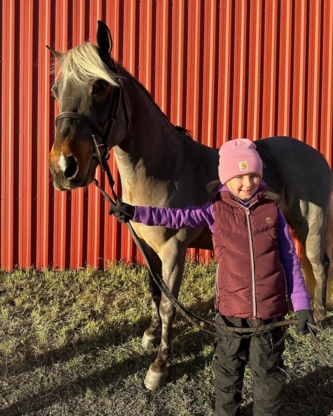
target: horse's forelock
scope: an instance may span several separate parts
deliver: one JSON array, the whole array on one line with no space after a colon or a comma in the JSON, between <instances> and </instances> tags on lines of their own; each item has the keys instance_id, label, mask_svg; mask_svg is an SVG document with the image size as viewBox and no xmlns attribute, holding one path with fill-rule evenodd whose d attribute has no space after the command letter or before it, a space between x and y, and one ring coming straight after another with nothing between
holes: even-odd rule
<instances>
[{"instance_id":1,"label":"horse's forelock","mask_svg":"<svg viewBox=\"0 0 333 416\"><path fill-rule=\"evenodd\" d=\"M116 81L112 72L101 59L99 55L97 46L87 43L75 47L64 54L58 63L57 72L57 79L62 78L64 85L69 81L73 82L78 86L85 88L89 87L94 79L102 79L114 86L118 86Z\"/></svg>"}]
</instances>

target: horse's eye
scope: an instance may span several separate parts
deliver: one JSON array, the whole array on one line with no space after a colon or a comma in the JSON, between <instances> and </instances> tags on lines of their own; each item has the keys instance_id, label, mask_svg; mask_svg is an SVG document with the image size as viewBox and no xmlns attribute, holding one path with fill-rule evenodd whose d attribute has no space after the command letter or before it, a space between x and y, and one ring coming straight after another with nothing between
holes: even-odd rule
<instances>
[{"instance_id":1,"label":"horse's eye","mask_svg":"<svg viewBox=\"0 0 333 416\"><path fill-rule=\"evenodd\" d=\"M94 93L98 93L102 92L106 90L108 86L108 83L106 81L102 80L97 80L93 85L93 91Z\"/></svg>"}]
</instances>

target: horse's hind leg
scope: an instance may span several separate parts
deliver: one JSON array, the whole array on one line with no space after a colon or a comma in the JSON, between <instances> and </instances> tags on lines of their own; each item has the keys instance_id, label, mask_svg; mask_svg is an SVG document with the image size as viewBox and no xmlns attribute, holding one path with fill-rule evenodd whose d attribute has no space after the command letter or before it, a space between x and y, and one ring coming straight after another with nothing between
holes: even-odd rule
<instances>
[{"instance_id":1,"label":"horse's hind leg","mask_svg":"<svg viewBox=\"0 0 333 416\"><path fill-rule=\"evenodd\" d=\"M150 272L148 272L149 278L149 290L151 294L152 298L152 316L150 325L145 332L142 339L142 345L145 349L159 344L161 337L161 320L159 310L161 298L161 292L154 280Z\"/></svg>"},{"instance_id":2,"label":"horse's hind leg","mask_svg":"<svg viewBox=\"0 0 333 416\"><path fill-rule=\"evenodd\" d=\"M325 317L327 312L326 305L326 299L330 300L331 295L327 292L328 283L331 272L332 242L333 208L333 199L331 195L326 211L316 206L315 209L318 215L315 215L316 221L310 223L309 230L309 235L306 241L306 254L312 266L313 273L316 281L315 294L314 299L315 297L314 317L317 325L321 326L321 322Z\"/></svg>"},{"instance_id":3,"label":"horse's hind leg","mask_svg":"<svg viewBox=\"0 0 333 416\"><path fill-rule=\"evenodd\" d=\"M160 305L160 313L162 324L161 343L159 347L157 356L155 360L150 366L144 382L146 387L151 390L157 389L163 386L166 382L168 374L167 367L167 362L172 355L172 338L171 334L172 326L175 314L175 309L174 307L164 294L162 294ZM172 294L177 298L181 282L184 269L185 255L185 248L179 248L171 247L168 244L168 247L164 247L164 256L162 251L160 255L163 260L163 278Z\"/></svg>"},{"instance_id":4,"label":"horse's hind leg","mask_svg":"<svg viewBox=\"0 0 333 416\"><path fill-rule=\"evenodd\" d=\"M315 278L314 301L314 317L316 322L320 327L322 321L326 315L326 296L327 288L328 272L330 265L330 261L326 252L319 247L322 245L323 236L312 237L314 236L307 238L306 245L306 256L307 256L312 268L313 274ZM304 268L304 272L306 281L310 287L311 283L308 283L308 277ZM317 246L318 248L314 248Z\"/></svg>"},{"instance_id":5,"label":"horse's hind leg","mask_svg":"<svg viewBox=\"0 0 333 416\"><path fill-rule=\"evenodd\" d=\"M308 222L304 221L301 226L295 227L295 230L304 248L303 253L305 252L313 273L303 265L307 262L302 261L302 267L308 289L313 293L313 285L310 279L314 275L315 281L314 297L312 293L311 293L314 298L314 319L319 326L326 315L326 296L328 273L330 266L330 260L325 250L325 238L326 214L323 209L309 202L307 212Z\"/></svg>"}]
</instances>

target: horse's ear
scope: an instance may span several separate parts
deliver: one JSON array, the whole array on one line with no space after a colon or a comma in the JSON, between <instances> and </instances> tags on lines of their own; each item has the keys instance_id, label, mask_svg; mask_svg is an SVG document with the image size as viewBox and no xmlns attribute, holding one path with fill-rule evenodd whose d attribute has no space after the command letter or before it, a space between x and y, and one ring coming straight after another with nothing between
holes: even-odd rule
<instances>
[{"instance_id":1,"label":"horse's ear","mask_svg":"<svg viewBox=\"0 0 333 416\"><path fill-rule=\"evenodd\" d=\"M59 60L61 60L61 59L63 55L63 53L56 51L47 45L46 46L55 57Z\"/></svg>"},{"instance_id":2,"label":"horse's ear","mask_svg":"<svg viewBox=\"0 0 333 416\"><path fill-rule=\"evenodd\" d=\"M111 53L113 45L110 31L107 25L103 22L99 20L98 22L97 39L97 44L99 48L104 54L108 55Z\"/></svg>"}]
</instances>

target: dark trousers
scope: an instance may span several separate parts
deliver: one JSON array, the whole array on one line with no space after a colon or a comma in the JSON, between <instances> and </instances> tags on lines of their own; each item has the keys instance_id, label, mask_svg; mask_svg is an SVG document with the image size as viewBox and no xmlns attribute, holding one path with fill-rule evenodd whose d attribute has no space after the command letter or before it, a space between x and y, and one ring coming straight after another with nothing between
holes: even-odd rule
<instances>
[{"instance_id":1,"label":"dark trousers","mask_svg":"<svg viewBox=\"0 0 333 416\"><path fill-rule=\"evenodd\" d=\"M217 416L239 416L245 366L248 363L253 373L253 415L258 416L279 416L284 399L282 389L285 383L286 373L282 370L283 366L282 354L284 350L285 327L278 327L267 334L250 338L244 338L225 329L217 329L219 337L216 346L213 362L215 377L216 400L215 411ZM216 323L223 323L229 326L246 327L255 327L254 321L237 318L228 318L217 315ZM257 320L256 325L273 322Z\"/></svg>"}]
</instances>

